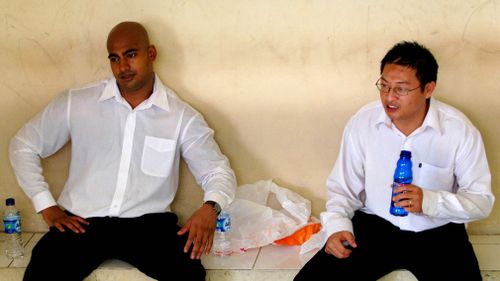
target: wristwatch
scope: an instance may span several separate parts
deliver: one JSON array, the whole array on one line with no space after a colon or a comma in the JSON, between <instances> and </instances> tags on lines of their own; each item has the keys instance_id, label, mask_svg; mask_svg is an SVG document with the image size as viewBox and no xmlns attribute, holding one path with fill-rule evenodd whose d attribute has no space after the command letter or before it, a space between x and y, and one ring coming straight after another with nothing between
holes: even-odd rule
<instances>
[{"instance_id":1,"label":"wristwatch","mask_svg":"<svg viewBox=\"0 0 500 281\"><path fill-rule=\"evenodd\" d=\"M212 206L212 208L217 215L219 215L221 212L221 207L218 203L214 201L209 200L205 202L204 203L204 204L208 204L208 205Z\"/></svg>"}]
</instances>

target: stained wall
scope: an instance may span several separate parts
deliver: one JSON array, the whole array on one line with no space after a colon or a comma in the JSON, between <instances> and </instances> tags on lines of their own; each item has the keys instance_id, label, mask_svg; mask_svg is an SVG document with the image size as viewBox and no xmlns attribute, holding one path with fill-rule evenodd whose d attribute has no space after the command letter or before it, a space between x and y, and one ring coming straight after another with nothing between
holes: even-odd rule
<instances>
[{"instance_id":1,"label":"stained wall","mask_svg":"<svg viewBox=\"0 0 500 281\"><path fill-rule=\"evenodd\" d=\"M33 231L46 229L44 222L34 211L29 200L18 187L8 160L8 142L17 130L60 92L110 75L105 42L109 30L119 21L132 20L144 23L159 52L156 70L166 84L203 114L215 133L222 150L228 156L241 184L272 178L280 185L290 188L311 200L314 215L318 216L325 206L325 181L336 159L343 127L350 116L363 105L379 98L374 83L378 79L380 59L392 45L401 40L416 40L425 45L434 53L440 66L435 97L460 109L476 124L483 136L493 177L493 191L500 196L500 182L497 176L500 166L500 113L500 1L443 0L437 1L292 0L254 1L233 0L147 1L76 0L68 1L0 0L0 121L0 200L14 195L23 213L25 230ZM174 205L183 220L201 204L202 193L187 169L183 166L179 195ZM56 196L60 191L68 170L69 149L67 145L62 151L44 161L45 176ZM471 234L500 233L500 207L496 206L490 218L469 225Z\"/></svg>"}]
</instances>

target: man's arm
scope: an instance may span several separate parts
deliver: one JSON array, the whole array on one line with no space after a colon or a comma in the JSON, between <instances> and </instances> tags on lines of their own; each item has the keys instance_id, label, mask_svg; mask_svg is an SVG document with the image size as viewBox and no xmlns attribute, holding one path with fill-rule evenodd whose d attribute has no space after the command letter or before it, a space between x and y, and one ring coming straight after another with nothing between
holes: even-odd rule
<instances>
[{"instance_id":1,"label":"man's arm","mask_svg":"<svg viewBox=\"0 0 500 281\"><path fill-rule=\"evenodd\" d=\"M213 137L213 130L209 128L201 115L196 114L186 123L188 124L182 133L181 142L181 152L183 157L198 183L204 191L204 202L209 201L217 202L223 209L233 201L236 189L236 178L227 158L223 155ZM192 245L191 259L200 259L202 252L209 254L212 244L217 216L211 205L203 204L187 221L183 228L178 232L181 235L189 231L189 236L184 251L188 252Z\"/></svg>"},{"instance_id":2,"label":"man's arm","mask_svg":"<svg viewBox=\"0 0 500 281\"><path fill-rule=\"evenodd\" d=\"M471 126L463 134L457 154L454 171L458 188L456 192L433 190L423 188L423 198L422 209L424 214L435 217L448 219L456 223L463 223L485 218L489 215L492 209L495 198L491 190L491 175L482 139L478 130Z\"/></svg>"},{"instance_id":3,"label":"man's arm","mask_svg":"<svg viewBox=\"0 0 500 281\"><path fill-rule=\"evenodd\" d=\"M216 201L223 209L233 201L236 190L236 178L234 173L226 156L221 152L219 147L214 138L214 132L206 123L201 115L197 114L187 122L189 124L182 133L181 144L181 153L189 168L198 183L204 191L204 202L209 201Z\"/></svg>"},{"instance_id":4,"label":"man's arm","mask_svg":"<svg viewBox=\"0 0 500 281\"><path fill-rule=\"evenodd\" d=\"M55 99L42 111L22 127L10 142L9 153L10 161L17 179L18 183L26 194L31 199L35 209L38 212L57 204L49 189L49 187L42 174L41 158L48 157L60 149L69 140L68 109L68 94L64 94Z\"/></svg>"},{"instance_id":5,"label":"man's arm","mask_svg":"<svg viewBox=\"0 0 500 281\"><path fill-rule=\"evenodd\" d=\"M337 232L346 231L353 233L351 219L354 215L355 211L363 207L363 203L359 197L364 189L364 171L363 166L364 160L361 151L361 147L355 133L352 129L352 122L349 122L344 130L339 154L334 167L326 182L327 196L326 211L320 214L321 221L326 230L328 237Z\"/></svg>"}]
</instances>

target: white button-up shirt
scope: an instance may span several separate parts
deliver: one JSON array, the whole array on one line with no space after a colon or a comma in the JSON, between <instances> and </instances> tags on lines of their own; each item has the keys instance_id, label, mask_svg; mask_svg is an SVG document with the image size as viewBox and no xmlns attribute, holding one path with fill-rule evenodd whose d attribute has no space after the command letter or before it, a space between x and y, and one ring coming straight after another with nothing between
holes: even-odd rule
<instances>
[{"instance_id":1,"label":"white button-up shirt","mask_svg":"<svg viewBox=\"0 0 500 281\"><path fill-rule=\"evenodd\" d=\"M479 132L467 118L459 110L431 98L429 109L422 126L407 137L397 129L386 114L380 101L370 103L358 111L348 123L344 131L340 152L335 165L327 180L327 198L326 211L321 214L321 220L328 238L333 233L344 230L353 232L351 219L357 209L383 218L403 230L422 231L443 225L449 222L462 223L487 217L490 213L495 199L491 191L491 176L482 140ZM412 213L405 217L392 216L389 212L391 197L391 185L397 160L402 149L412 151L413 175L413 184L423 189L423 212L418 214Z\"/></svg>"},{"instance_id":2,"label":"white button-up shirt","mask_svg":"<svg viewBox=\"0 0 500 281\"><path fill-rule=\"evenodd\" d=\"M204 200L214 200L224 207L233 200L236 187L236 179L227 159L221 152L213 137L213 133L200 114L180 99L155 76L154 90L151 96L134 109L122 98L114 78L77 89L73 89L57 97L41 112L20 129L10 144L10 159L20 185L32 201L37 212L56 204L47 184L43 177L40 158L49 157L71 140L71 159L69 175L57 203L68 211L85 218L109 216L124 217L134 217L149 213L169 211L178 187L180 156L184 159L197 181L204 191Z\"/></svg>"}]
</instances>

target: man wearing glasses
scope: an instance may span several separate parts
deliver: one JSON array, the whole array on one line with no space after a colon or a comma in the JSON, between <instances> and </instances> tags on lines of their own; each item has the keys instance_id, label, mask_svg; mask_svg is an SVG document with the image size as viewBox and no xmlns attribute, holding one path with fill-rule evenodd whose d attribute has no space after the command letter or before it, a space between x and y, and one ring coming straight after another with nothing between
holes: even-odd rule
<instances>
[{"instance_id":1,"label":"man wearing glasses","mask_svg":"<svg viewBox=\"0 0 500 281\"><path fill-rule=\"evenodd\" d=\"M491 176L480 133L466 117L456 109L431 97L436 86L438 64L430 51L416 42L402 42L395 45L381 61L381 76L376 83L381 100L366 105L351 118L344 131L341 148L335 165L327 180L327 198L326 211L321 214L321 221L328 237L325 246L307 263L293 280L376 280L394 270L405 269L413 273L418 280L482 280L476 256L469 241L465 226L467 222L485 218L490 214L494 201L494 196L491 191ZM399 194L393 197L390 188L398 156L403 149L411 151L413 164L413 183L398 187ZM392 216L389 211L391 199L408 212L408 216Z\"/></svg>"}]
</instances>

